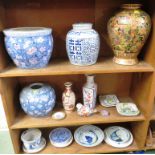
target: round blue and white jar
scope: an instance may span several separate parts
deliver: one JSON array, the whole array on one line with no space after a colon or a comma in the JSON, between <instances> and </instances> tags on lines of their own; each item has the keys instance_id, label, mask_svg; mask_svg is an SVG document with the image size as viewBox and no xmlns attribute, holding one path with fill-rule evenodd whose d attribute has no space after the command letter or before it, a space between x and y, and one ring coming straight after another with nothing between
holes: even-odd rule
<instances>
[{"instance_id":1,"label":"round blue and white jar","mask_svg":"<svg viewBox=\"0 0 155 155\"><path fill-rule=\"evenodd\" d=\"M48 63L51 57L53 49L53 38L51 34L53 29L41 27L21 27L19 28L15 28L7 29L3 31L5 35L5 46L8 53L17 67L21 68L30 69L34 69L41 68L45 67Z\"/></svg>"},{"instance_id":2,"label":"round blue and white jar","mask_svg":"<svg viewBox=\"0 0 155 155\"><path fill-rule=\"evenodd\" d=\"M96 63L97 61L98 56L100 47L100 41L99 34L93 29L92 28L92 24L90 23L76 23L78 24L73 24L73 28L72 30L68 32L66 39L66 48L69 59L71 63L71 64L76 65L84 66L88 65L92 65Z\"/></svg>"},{"instance_id":3,"label":"round blue and white jar","mask_svg":"<svg viewBox=\"0 0 155 155\"><path fill-rule=\"evenodd\" d=\"M21 106L25 113L31 116L36 117L41 117L48 116L52 111L55 105L56 99L56 97L54 89L50 86L46 84L40 83L34 83L22 89L22 91L20 93L20 98L19 96Z\"/></svg>"}]
</instances>

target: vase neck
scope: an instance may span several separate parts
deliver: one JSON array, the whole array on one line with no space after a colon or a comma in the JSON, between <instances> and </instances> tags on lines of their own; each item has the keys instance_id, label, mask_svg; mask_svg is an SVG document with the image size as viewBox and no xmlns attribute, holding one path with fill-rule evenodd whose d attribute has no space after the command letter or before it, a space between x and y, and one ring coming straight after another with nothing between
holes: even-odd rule
<instances>
[{"instance_id":1,"label":"vase neck","mask_svg":"<svg viewBox=\"0 0 155 155\"><path fill-rule=\"evenodd\" d=\"M94 84L94 75L86 75L87 77L87 84Z\"/></svg>"},{"instance_id":2,"label":"vase neck","mask_svg":"<svg viewBox=\"0 0 155 155\"><path fill-rule=\"evenodd\" d=\"M126 9L132 10L136 9L140 9L142 5L140 4L123 4L121 7L121 8Z\"/></svg>"},{"instance_id":3,"label":"vase neck","mask_svg":"<svg viewBox=\"0 0 155 155\"><path fill-rule=\"evenodd\" d=\"M72 84L71 82L68 82L64 83L64 84L66 88L66 90L71 90Z\"/></svg>"},{"instance_id":4,"label":"vase neck","mask_svg":"<svg viewBox=\"0 0 155 155\"><path fill-rule=\"evenodd\" d=\"M92 29L92 24L90 23L78 23L71 25L73 26L73 30L88 30Z\"/></svg>"}]
</instances>

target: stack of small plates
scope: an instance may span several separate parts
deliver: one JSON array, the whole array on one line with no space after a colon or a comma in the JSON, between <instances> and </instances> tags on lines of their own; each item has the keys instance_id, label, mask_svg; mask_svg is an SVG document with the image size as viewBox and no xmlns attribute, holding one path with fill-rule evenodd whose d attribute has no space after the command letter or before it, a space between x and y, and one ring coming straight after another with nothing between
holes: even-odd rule
<instances>
[{"instance_id":1,"label":"stack of small plates","mask_svg":"<svg viewBox=\"0 0 155 155\"><path fill-rule=\"evenodd\" d=\"M104 133L101 129L96 126L92 125L85 125L80 127L75 131L74 136L74 138L77 143L82 146L89 147L93 147L99 145L104 139Z\"/></svg>"},{"instance_id":2,"label":"stack of small plates","mask_svg":"<svg viewBox=\"0 0 155 155\"><path fill-rule=\"evenodd\" d=\"M122 127L118 126L111 126L113 127L109 127L104 130L105 136L105 142L110 145L117 148L123 148L127 147L132 144L133 140L133 136L131 132L128 130Z\"/></svg>"},{"instance_id":3,"label":"stack of small plates","mask_svg":"<svg viewBox=\"0 0 155 155\"><path fill-rule=\"evenodd\" d=\"M73 137L71 132L70 130L66 128L61 127L59 128L54 129L50 132L49 137L50 141L53 146L58 147L65 147L69 146L72 142L73 141Z\"/></svg>"}]
</instances>

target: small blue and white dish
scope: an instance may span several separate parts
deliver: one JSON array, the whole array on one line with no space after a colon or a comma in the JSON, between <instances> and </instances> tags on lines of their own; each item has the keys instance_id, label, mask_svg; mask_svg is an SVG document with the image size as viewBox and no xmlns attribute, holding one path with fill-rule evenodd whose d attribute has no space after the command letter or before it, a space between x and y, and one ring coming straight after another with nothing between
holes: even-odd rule
<instances>
[{"instance_id":1,"label":"small blue and white dish","mask_svg":"<svg viewBox=\"0 0 155 155\"><path fill-rule=\"evenodd\" d=\"M25 149L26 150L31 150L38 149L40 146L42 133L41 132L39 129L27 129L29 130L25 130L22 134L21 137L22 143L23 141L23 145Z\"/></svg>"},{"instance_id":2,"label":"small blue and white dish","mask_svg":"<svg viewBox=\"0 0 155 155\"><path fill-rule=\"evenodd\" d=\"M65 147L71 144L73 140L73 138L72 134L70 130L66 128L61 127L59 128L54 129L50 132L49 137L50 141L53 146L58 147Z\"/></svg>"},{"instance_id":3,"label":"small blue and white dish","mask_svg":"<svg viewBox=\"0 0 155 155\"><path fill-rule=\"evenodd\" d=\"M27 69L34 69L41 68L45 67L48 63L51 57L53 48L53 38L51 34L52 33L52 29L51 28L37 27L20 27L18 28L13 28L7 29L3 31L5 35L5 46L8 53L17 67Z\"/></svg>"},{"instance_id":4,"label":"small blue and white dish","mask_svg":"<svg viewBox=\"0 0 155 155\"><path fill-rule=\"evenodd\" d=\"M75 131L74 136L74 138L77 143L82 146L89 147L93 147L99 145L104 139L104 133L99 127L92 125L85 125L80 127Z\"/></svg>"}]
</instances>

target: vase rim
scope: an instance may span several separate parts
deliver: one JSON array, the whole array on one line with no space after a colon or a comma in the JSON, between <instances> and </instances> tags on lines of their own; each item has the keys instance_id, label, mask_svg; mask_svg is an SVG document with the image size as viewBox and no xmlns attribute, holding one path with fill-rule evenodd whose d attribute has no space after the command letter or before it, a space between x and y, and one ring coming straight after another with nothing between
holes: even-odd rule
<instances>
[{"instance_id":1,"label":"vase rim","mask_svg":"<svg viewBox=\"0 0 155 155\"><path fill-rule=\"evenodd\" d=\"M45 84L41 83L32 83L32 85L31 83L29 87L32 89L38 89L43 88L41 87ZM36 86L40 86L37 88L32 88Z\"/></svg>"},{"instance_id":2,"label":"vase rim","mask_svg":"<svg viewBox=\"0 0 155 155\"><path fill-rule=\"evenodd\" d=\"M122 4L121 8L128 9L138 9L142 7L142 4L137 4L139 3L135 4L131 4L133 3L129 4Z\"/></svg>"},{"instance_id":3,"label":"vase rim","mask_svg":"<svg viewBox=\"0 0 155 155\"><path fill-rule=\"evenodd\" d=\"M76 23L72 25L73 29L76 30L87 30L92 29L93 24L91 23Z\"/></svg>"},{"instance_id":4,"label":"vase rim","mask_svg":"<svg viewBox=\"0 0 155 155\"><path fill-rule=\"evenodd\" d=\"M71 87L72 86L72 82L66 82L63 84L67 87Z\"/></svg>"},{"instance_id":5,"label":"vase rim","mask_svg":"<svg viewBox=\"0 0 155 155\"><path fill-rule=\"evenodd\" d=\"M16 37L26 37L41 36L50 35L52 33L52 29L51 28L39 27L17 27L15 28L11 28L3 30L3 32L5 36Z\"/></svg>"}]
</instances>

